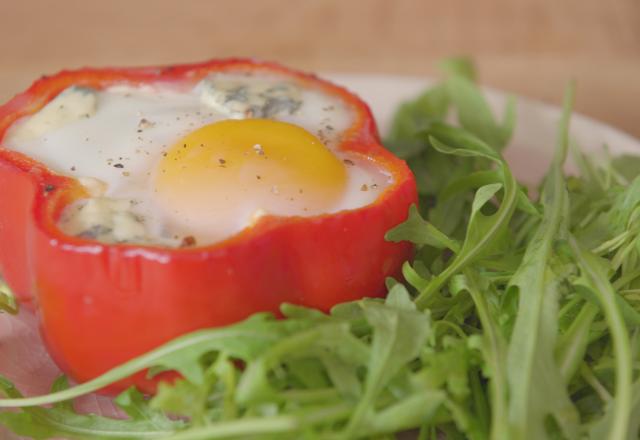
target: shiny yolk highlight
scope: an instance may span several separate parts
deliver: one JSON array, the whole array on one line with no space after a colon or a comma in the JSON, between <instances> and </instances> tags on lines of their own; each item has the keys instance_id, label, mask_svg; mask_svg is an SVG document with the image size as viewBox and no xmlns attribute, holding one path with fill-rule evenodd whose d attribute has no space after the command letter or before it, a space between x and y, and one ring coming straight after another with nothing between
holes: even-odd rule
<instances>
[{"instance_id":1,"label":"shiny yolk highlight","mask_svg":"<svg viewBox=\"0 0 640 440\"><path fill-rule=\"evenodd\" d=\"M347 173L343 164L319 139L301 127L284 122L262 119L227 120L210 124L192 132L171 147L159 164L155 178L155 188L158 199L173 220L209 237L222 238L245 227L253 215L264 212L277 215L309 215L328 211L342 197L347 181Z\"/></svg>"}]
</instances>

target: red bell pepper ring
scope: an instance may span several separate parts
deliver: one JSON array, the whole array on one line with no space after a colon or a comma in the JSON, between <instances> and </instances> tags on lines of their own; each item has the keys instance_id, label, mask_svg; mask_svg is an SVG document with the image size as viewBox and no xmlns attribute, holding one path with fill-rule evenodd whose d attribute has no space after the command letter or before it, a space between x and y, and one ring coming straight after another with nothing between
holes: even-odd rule
<instances>
[{"instance_id":1,"label":"red bell pepper ring","mask_svg":"<svg viewBox=\"0 0 640 440\"><path fill-rule=\"evenodd\" d=\"M39 310L42 334L52 356L61 369L77 381L85 381L188 331L232 323L260 311L276 312L284 301L325 310L337 303L385 294L385 277L399 275L402 263L412 254L411 244L385 242L384 233L405 220L409 206L417 200L416 182L407 165L382 147L371 112L365 103L346 90L308 74L292 71L276 64L239 59L229 59L182 66L122 69L81 69L44 77L0 108L0 274L22 302ZM196 83L211 72L241 70L279 74L342 99L355 113L355 121L347 132L340 149L365 155L393 176L393 183L372 204L356 209L307 218L264 216L255 225L217 244L194 248L175 249L129 244L107 244L63 234L55 225L62 210L67 204L88 195L75 179L55 174L42 164L1 146L6 130L20 117L34 114L64 89L73 85L102 89L115 84L139 85L160 82ZM153 390L155 382L138 375L117 385L112 391L134 384L145 391Z\"/></svg>"}]
</instances>

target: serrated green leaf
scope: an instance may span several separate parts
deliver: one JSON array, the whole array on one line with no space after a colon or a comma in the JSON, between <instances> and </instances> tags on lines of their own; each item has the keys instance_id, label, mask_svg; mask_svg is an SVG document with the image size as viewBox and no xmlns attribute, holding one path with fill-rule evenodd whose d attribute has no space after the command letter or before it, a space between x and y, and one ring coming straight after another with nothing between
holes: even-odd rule
<instances>
[{"instance_id":1,"label":"serrated green leaf","mask_svg":"<svg viewBox=\"0 0 640 440\"><path fill-rule=\"evenodd\" d=\"M160 428L155 421L114 419L90 414L86 415L77 413L67 405L47 409L36 407L26 408L17 412L0 412L0 423L8 427L18 435L27 436L38 440L59 437L82 440L131 439L150 439L171 434L184 426L182 421L168 421ZM9 397L18 399L22 397L12 384L4 378L0 377L0 392Z\"/></svg>"},{"instance_id":2,"label":"serrated green leaf","mask_svg":"<svg viewBox=\"0 0 640 440\"><path fill-rule=\"evenodd\" d=\"M473 202L465 239L460 252L456 254L450 265L438 275L432 279L428 286L420 293L416 300L419 307L423 308L429 306L435 297L435 292L452 276L494 248L498 240L503 237L516 207L518 190L517 183L506 163L497 152L480 140L471 135L466 131L442 125L434 124L431 130L434 134L455 143L451 146L432 136L430 138L432 145L439 151L444 153L467 157L477 157L487 159L497 164L503 172L503 183L487 185L477 192ZM501 185L504 193L501 204L493 215L487 216L481 214L480 210L489 199L500 189L497 185Z\"/></svg>"},{"instance_id":3,"label":"serrated green leaf","mask_svg":"<svg viewBox=\"0 0 640 440\"><path fill-rule=\"evenodd\" d=\"M629 181L633 180L640 175L640 156L635 155L623 154L613 159L613 166L615 170L623 176Z\"/></svg>"},{"instance_id":4,"label":"serrated green leaf","mask_svg":"<svg viewBox=\"0 0 640 440\"><path fill-rule=\"evenodd\" d=\"M454 105L461 126L478 137L498 151L503 149L509 141L512 135L515 124L515 102L513 98L508 99L506 107L504 121L499 124L494 118L493 113L482 93L472 82L460 75L455 75L447 80L447 89Z\"/></svg>"},{"instance_id":5,"label":"serrated green leaf","mask_svg":"<svg viewBox=\"0 0 640 440\"><path fill-rule=\"evenodd\" d=\"M543 194L544 204L544 215L541 223L527 247L521 266L510 281L510 290L518 291L519 305L509 346L507 361L510 393L509 414L512 439L546 439L551 437L546 427L546 417L552 415L566 437L576 439L579 433L578 414L566 390L562 374L555 360L555 347L557 335L558 303L558 281L549 268L554 242L567 231L568 196L562 170L568 146L568 131L569 117L573 100L573 89L569 88L566 95L563 117L560 123L559 138L550 174L547 178Z\"/></svg>"},{"instance_id":6,"label":"serrated green leaf","mask_svg":"<svg viewBox=\"0 0 640 440\"><path fill-rule=\"evenodd\" d=\"M616 375L615 392L615 399L612 403L611 409L612 413L608 418L609 422L606 428L607 438L614 440L624 440L628 437L632 408L632 396L631 391L633 375L630 343L624 320L623 315L616 302L616 294L601 266L598 262L597 258L582 248L578 242L572 237L570 242L578 264L593 293L597 296L611 332L613 341L613 348L615 355L615 371Z\"/></svg>"},{"instance_id":7,"label":"serrated green leaf","mask_svg":"<svg viewBox=\"0 0 640 440\"><path fill-rule=\"evenodd\" d=\"M398 156L404 159L408 159L416 156L429 147L418 135L419 132L428 127L431 122L439 121L445 118L449 105L449 99L445 86L436 86L426 91L414 100L403 104L395 113L389 133L384 142L386 146Z\"/></svg>"},{"instance_id":8,"label":"serrated green leaf","mask_svg":"<svg viewBox=\"0 0 640 440\"><path fill-rule=\"evenodd\" d=\"M388 231L385 236L386 240L395 242L406 241L410 241L415 244L431 246L440 249L447 248L455 252L460 251L460 244L456 241L449 238L430 223L424 220L419 213L416 206L412 205L409 210L408 218L405 222Z\"/></svg>"},{"instance_id":9,"label":"serrated green leaf","mask_svg":"<svg viewBox=\"0 0 640 440\"><path fill-rule=\"evenodd\" d=\"M399 288L390 293L385 305L374 302L364 303L363 310L367 320L373 329L371 352L363 395L356 408L345 430L345 436L351 436L367 425L374 413L374 401L385 386L403 367L406 363L416 358L429 335L429 317L424 313L417 311L406 290Z\"/></svg>"}]
</instances>

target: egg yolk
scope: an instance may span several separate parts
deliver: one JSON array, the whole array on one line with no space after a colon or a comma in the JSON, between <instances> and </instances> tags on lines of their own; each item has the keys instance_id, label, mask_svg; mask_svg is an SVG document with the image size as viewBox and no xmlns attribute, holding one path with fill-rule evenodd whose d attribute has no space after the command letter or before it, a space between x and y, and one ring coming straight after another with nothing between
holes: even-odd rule
<instances>
[{"instance_id":1,"label":"egg yolk","mask_svg":"<svg viewBox=\"0 0 640 440\"><path fill-rule=\"evenodd\" d=\"M322 212L331 208L342 197L347 181L347 173L343 163L316 137L301 127L280 121L261 119L242 120L225 120L204 126L190 133L175 144L164 155L155 174L155 192L161 203L175 220L198 230L208 231L213 236L242 229L248 220L259 211L279 215L302 215Z\"/></svg>"}]
</instances>

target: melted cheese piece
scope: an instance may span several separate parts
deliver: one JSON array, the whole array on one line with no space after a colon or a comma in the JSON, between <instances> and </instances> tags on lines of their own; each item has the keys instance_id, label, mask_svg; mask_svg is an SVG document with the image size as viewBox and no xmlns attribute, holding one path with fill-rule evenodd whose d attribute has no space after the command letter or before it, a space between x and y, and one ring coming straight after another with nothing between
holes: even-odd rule
<instances>
[{"instance_id":1,"label":"melted cheese piece","mask_svg":"<svg viewBox=\"0 0 640 440\"><path fill-rule=\"evenodd\" d=\"M28 119L28 121L21 125L12 133L11 140L17 143L22 143L37 139L49 132L81 118L89 118L95 114L97 105L97 93L92 89L80 87L70 87L62 92L55 98L46 105L37 113Z\"/></svg>"},{"instance_id":2,"label":"melted cheese piece","mask_svg":"<svg viewBox=\"0 0 640 440\"><path fill-rule=\"evenodd\" d=\"M293 115L299 110L303 103L303 94L301 88L295 84L260 80L249 82L233 76L219 75L220 74L204 79L199 86L201 102L232 119L259 118L273 118L279 115Z\"/></svg>"}]
</instances>

